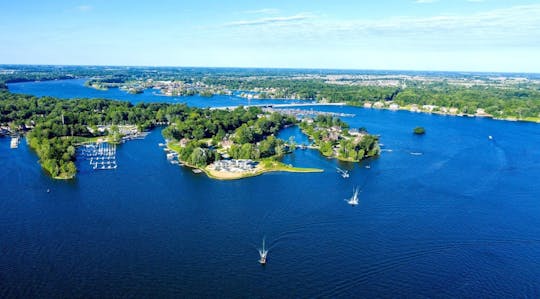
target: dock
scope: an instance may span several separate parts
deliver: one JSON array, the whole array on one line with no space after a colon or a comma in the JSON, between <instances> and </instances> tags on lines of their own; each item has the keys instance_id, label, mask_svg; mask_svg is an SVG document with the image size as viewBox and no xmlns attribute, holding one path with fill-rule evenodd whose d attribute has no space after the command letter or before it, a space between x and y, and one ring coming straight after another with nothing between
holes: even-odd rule
<instances>
[{"instance_id":1,"label":"dock","mask_svg":"<svg viewBox=\"0 0 540 299\"><path fill-rule=\"evenodd\" d=\"M93 170L112 170L117 169L116 154L116 145L112 144L104 143L96 143L94 144L90 144L84 145L80 151L80 156L84 159L89 160L89 163Z\"/></svg>"},{"instance_id":2,"label":"dock","mask_svg":"<svg viewBox=\"0 0 540 299\"><path fill-rule=\"evenodd\" d=\"M209 109L212 110L232 110L237 108L241 106L245 108L253 107L268 108L278 108L299 107L322 106L346 106L346 103L341 102L337 103L315 103L311 102L313 103L299 103L277 104L265 104L243 105L232 106L220 107L213 107Z\"/></svg>"},{"instance_id":3,"label":"dock","mask_svg":"<svg viewBox=\"0 0 540 299\"><path fill-rule=\"evenodd\" d=\"M342 113L323 111L318 111L313 109L313 108L308 110L304 109L285 109L281 108L277 109L273 108L262 108L263 112L273 113L275 112L299 118L306 117L313 117L319 115L329 116L336 117L355 117L355 114Z\"/></svg>"},{"instance_id":4,"label":"dock","mask_svg":"<svg viewBox=\"0 0 540 299\"><path fill-rule=\"evenodd\" d=\"M18 148L20 141L19 137L15 137L15 136L11 138L10 147L11 149L15 149Z\"/></svg>"}]
</instances>

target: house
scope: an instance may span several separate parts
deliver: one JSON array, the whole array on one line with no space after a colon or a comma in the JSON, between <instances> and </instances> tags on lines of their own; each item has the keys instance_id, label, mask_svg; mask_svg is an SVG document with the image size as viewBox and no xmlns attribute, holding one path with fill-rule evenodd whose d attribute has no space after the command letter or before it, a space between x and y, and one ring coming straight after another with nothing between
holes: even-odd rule
<instances>
[{"instance_id":1,"label":"house","mask_svg":"<svg viewBox=\"0 0 540 299\"><path fill-rule=\"evenodd\" d=\"M225 139L220 142L220 146L224 149L230 149L233 144L234 144L233 141L226 139Z\"/></svg>"},{"instance_id":2,"label":"house","mask_svg":"<svg viewBox=\"0 0 540 299\"><path fill-rule=\"evenodd\" d=\"M378 102L373 103L372 107L375 108L379 109L384 107L384 103L380 101L376 101Z\"/></svg>"},{"instance_id":3,"label":"house","mask_svg":"<svg viewBox=\"0 0 540 299\"><path fill-rule=\"evenodd\" d=\"M219 171L236 172L240 172L253 171L258 163L253 161L249 159L230 159L222 160L216 161L209 166L212 169Z\"/></svg>"},{"instance_id":4,"label":"house","mask_svg":"<svg viewBox=\"0 0 540 299\"><path fill-rule=\"evenodd\" d=\"M181 147L185 147L190 140L186 138L182 138L179 142L179 144Z\"/></svg>"},{"instance_id":5,"label":"house","mask_svg":"<svg viewBox=\"0 0 540 299\"><path fill-rule=\"evenodd\" d=\"M426 111L431 112L435 109L439 107L438 106L432 105L424 105L423 104L422 109Z\"/></svg>"}]
</instances>

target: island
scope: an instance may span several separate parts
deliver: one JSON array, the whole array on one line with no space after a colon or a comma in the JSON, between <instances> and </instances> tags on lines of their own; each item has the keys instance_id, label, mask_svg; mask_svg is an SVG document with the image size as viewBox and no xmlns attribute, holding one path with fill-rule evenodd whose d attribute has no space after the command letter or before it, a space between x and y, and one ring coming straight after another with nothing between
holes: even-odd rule
<instances>
[{"instance_id":1,"label":"island","mask_svg":"<svg viewBox=\"0 0 540 299\"><path fill-rule=\"evenodd\" d=\"M425 132L425 128L421 127L416 127L413 129L413 133L417 135L421 135L425 134L426 130Z\"/></svg>"}]
</instances>

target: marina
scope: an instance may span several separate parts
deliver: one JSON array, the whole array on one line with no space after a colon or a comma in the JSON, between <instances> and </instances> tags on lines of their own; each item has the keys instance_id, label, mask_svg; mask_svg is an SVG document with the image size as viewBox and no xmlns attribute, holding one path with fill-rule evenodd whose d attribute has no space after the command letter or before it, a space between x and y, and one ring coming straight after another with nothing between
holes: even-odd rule
<instances>
[{"instance_id":1,"label":"marina","mask_svg":"<svg viewBox=\"0 0 540 299\"><path fill-rule=\"evenodd\" d=\"M116 145L105 142L97 142L99 143L86 144L81 147L79 155L82 158L89 161L89 164L93 170L112 170L117 169L118 166L116 160Z\"/></svg>"},{"instance_id":2,"label":"marina","mask_svg":"<svg viewBox=\"0 0 540 299\"><path fill-rule=\"evenodd\" d=\"M321 111L314 110L313 108L309 109L310 110L304 109L293 109L277 108L279 109L273 108L263 108L263 111L271 113L277 112L283 114L293 116L298 118L309 117L314 117L320 115L326 116L341 117L347 117L345 118L355 117L355 114L335 112Z\"/></svg>"}]
</instances>

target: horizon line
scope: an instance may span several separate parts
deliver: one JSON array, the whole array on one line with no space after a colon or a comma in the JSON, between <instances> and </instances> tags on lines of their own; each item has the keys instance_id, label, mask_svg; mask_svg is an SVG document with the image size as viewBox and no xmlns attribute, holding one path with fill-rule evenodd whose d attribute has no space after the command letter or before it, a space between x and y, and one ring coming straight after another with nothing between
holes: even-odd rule
<instances>
[{"instance_id":1,"label":"horizon line","mask_svg":"<svg viewBox=\"0 0 540 299\"><path fill-rule=\"evenodd\" d=\"M73 67L120 67L127 68L131 67L136 68L189 68L212 69L256 69L279 70L310 70L315 71L319 70L336 71L376 71L383 72L387 71L396 72L413 72L426 73L430 72L443 73L460 73L483 74L491 74L495 73L508 74L523 74L540 75L540 72L514 71L483 71L461 70L430 70L398 69L391 69L383 68L379 69L369 68L361 69L363 68L339 68L317 67L270 67L256 66L258 67L250 66L251 67L243 66L203 66L159 65L130 65L98 64L52 64L30 63L0 63L0 66L55 66L62 67L66 66Z\"/></svg>"}]
</instances>

